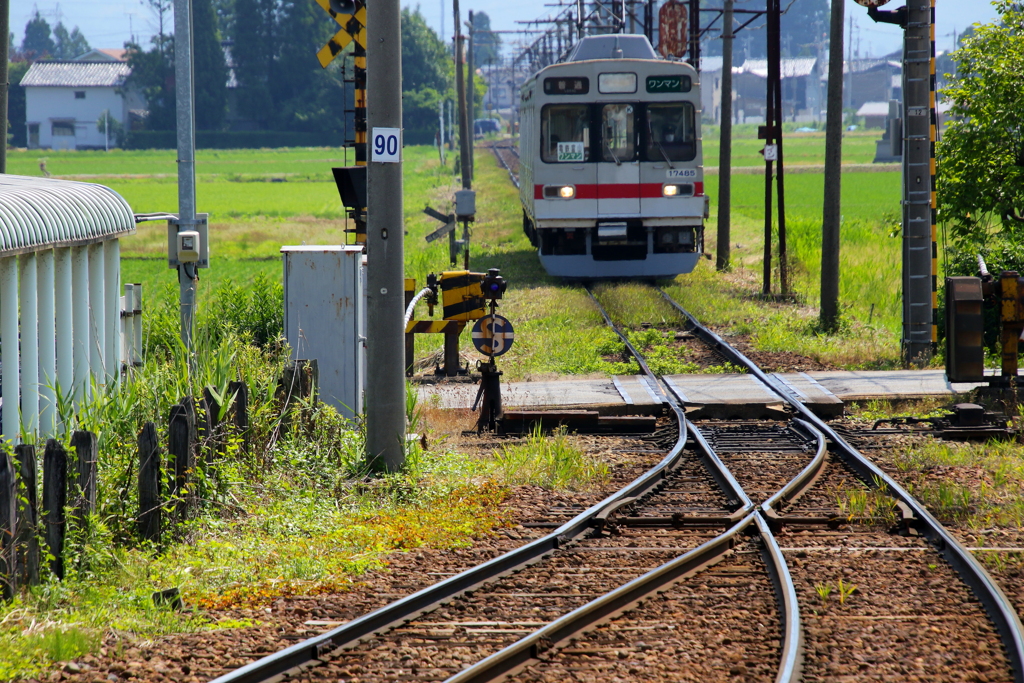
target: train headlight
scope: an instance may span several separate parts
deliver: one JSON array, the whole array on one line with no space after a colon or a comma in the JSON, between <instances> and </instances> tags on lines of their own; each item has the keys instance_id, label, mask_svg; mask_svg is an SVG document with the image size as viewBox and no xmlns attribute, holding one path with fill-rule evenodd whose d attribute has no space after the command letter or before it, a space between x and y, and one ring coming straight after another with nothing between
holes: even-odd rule
<instances>
[{"instance_id":1,"label":"train headlight","mask_svg":"<svg viewBox=\"0 0 1024 683\"><path fill-rule=\"evenodd\" d=\"M663 197L686 197L693 196L694 192L694 188L693 184L687 183L681 184L667 184L662 186L662 193Z\"/></svg>"},{"instance_id":2,"label":"train headlight","mask_svg":"<svg viewBox=\"0 0 1024 683\"><path fill-rule=\"evenodd\" d=\"M573 199L575 196L575 187L571 185L562 186L550 185L544 186L543 195L545 199Z\"/></svg>"}]
</instances>

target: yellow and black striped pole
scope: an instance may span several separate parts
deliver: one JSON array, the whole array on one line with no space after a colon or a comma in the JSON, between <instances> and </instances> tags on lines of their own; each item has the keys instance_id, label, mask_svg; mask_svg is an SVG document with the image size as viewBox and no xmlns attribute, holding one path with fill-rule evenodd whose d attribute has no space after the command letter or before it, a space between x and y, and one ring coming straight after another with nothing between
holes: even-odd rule
<instances>
[{"instance_id":1,"label":"yellow and black striped pole","mask_svg":"<svg viewBox=\"0 0 1024 683\"><path fill-rule=\"evenodd\" d=\"M931 266L932 312L931 338L934 352L938 343L938 297L937 288L938 264L936 168L936 145L938 129L936 94L936 77L935 16L936 0L930 0L930 79L929 98L930 120L930 165L931 187L931 246L932 262Z\"/></svg>"},{"instance_id":2,"label":"yellow and black striped pole","mask_svg":"<svg viewBox=\"0 0 1024 683\"><path fill-rule=\"evenodd\" d=\"M339 11L342 3L338 2L332 7L332 0L315 0L342 28L317 52L317 57L322 67L326 68L333 60L349 43L353 43L354 68L353 72L354 88L354 140L355 162L356 166L366 166L367 161L366 82L366 9L363 0L355 0L345 7L344 11ZM355 230L355 244L366 244L366 227L365 206L354 214Z\"/></svg>"},{"instance_id":3,"label":"yellow and black striped pole","mask_svg":"<svg viewBox=\"0 0 1024 683\"><path fill-rule=\"evenodd\" d=\"M366 166L368 158L367 153L366 85L366 53L365 46L357 41L353 50L354 64L354 97L355 101L354 132L354 142L355 162L356 166ZM363 212L355 218L355 244L366 244L366 229L365 206Z\"/></svg>"},{"instance_id":4,"label":"yellow and black striped pole","mask_svg":"<svg viewBox=\"0 0 1024 683\"><path fill-rule=\"evenodd\" d=\"M902 343L905 363L920 366L930 363L937 339L936 320L937 296L937 260L935 184L935 121L934 0L909 0L905 9L903 69L904 122L903 161L903 332Z\"/></svg>"}]
</instances>

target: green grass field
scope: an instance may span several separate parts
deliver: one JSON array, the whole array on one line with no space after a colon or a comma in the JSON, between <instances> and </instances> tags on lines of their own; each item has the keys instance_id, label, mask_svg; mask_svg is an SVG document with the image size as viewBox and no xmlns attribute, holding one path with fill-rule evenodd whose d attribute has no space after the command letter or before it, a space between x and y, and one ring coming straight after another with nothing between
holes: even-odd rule
<instances>
[{"instance_id":1,"label":"green grass field","mask_svg":"<svg viewBox=\"0 0 1024 683\"><path fill-rule=\"evenodd\" d=\"M842 336L826 338L815 333L823 174L804 170L786 176L787 234L796 305L754 303L759 288L764 230L764 174L738 173L733 176L733 274L721 275L704 260L695 274L678 278L673 291L714 323L750 334L767 348L795 348L828 361L851 366L891 365L898 356L899 240L890 237L899 208L900 180L898 171L863 171L861 165L843 175L842 296L847 325ZM346 163L345 150L317 148L275 150L200 150L197 154L197 206L211 216L211 268L201 273L200 296L227 280L241 284L259 273L281 280L280 247L287 244L343 243L346 221L329 168ZM487 150L477 149L477 182L480 212L473 227L472 264L474 271L499 266L512 285L503 309L517 324L517 345L505 358L509 377L545 376L554 373L598 373L624 370L600 360L610 340L588 308L584 293L546 277L521 230L518 195ZM8 157L11 172L40 175L39 161L44 158L50 174L102 183L121 193L137 213L176 210L175 152L165 151L64 152L12 151ZM423 238L437 222L421 213L425 204L446 212L458 185L449 165L442 167L434 148L414 147L405 149L406 274L422 283L427 273L449 268L444 240L428 245ZM158 222L141 224L137 235L123 239L123 281L142 282L151 296L173 297L177 280L165 263L166 225ZM824 163L824 133L789 133L786 142L787 163L794 166ZM736 127L733 162L735 167L763 165L755 126ZM844 138L844 164L867 164L873 156L877 131L847 133ZM706 233L706 250L714 254L718 175L706 175L706 191L713 201ZM718 166L717 128L705 127L705 165ZM441 340L421 336L416 342L420 356L439 348Z\"/></svg>"}]
</instances>

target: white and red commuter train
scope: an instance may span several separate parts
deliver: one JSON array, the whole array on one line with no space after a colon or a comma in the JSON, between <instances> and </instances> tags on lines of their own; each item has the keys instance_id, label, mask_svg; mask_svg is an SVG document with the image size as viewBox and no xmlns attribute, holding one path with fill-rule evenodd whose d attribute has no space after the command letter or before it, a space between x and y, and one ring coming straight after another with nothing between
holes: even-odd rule
<instances>
[{"instance_id":1,"label":"white and red commuter train","mask_svg":"<svg viewBox=\"0 0 1024 683\"><path fill-rule=\"evenodd\" d=\"M628 278L657 279L693 271L702 253L704 221L709 207L704 191L698 72L689 64L661 59L644 35L584 36L563 60L541 70L522 86L520 112L519 173L525 230L549 274L570 279Z\"/></svg>"}]
</instances>

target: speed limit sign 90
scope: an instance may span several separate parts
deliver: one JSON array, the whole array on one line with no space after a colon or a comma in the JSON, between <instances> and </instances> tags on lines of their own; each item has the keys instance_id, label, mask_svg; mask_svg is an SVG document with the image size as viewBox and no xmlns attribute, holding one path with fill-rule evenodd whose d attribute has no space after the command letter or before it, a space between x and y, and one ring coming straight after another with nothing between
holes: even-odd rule
<instances>
[{"instance_id":1,"label":"speed limit sign 90","mask_svg":"<svg viewBox=\"0 0 1024 683\"><path fill-rule=\"evenodd\" d=\"M372 161L383 163L400 163L401 139L401 129L397 128L386 128L376 127L372 129L371 143L372 151Z\"/></svg>"}]
</instances>

